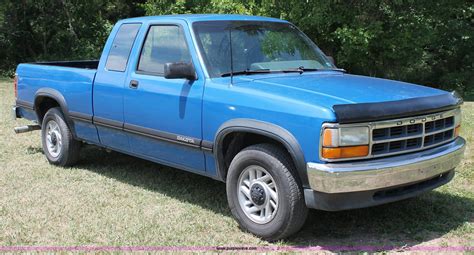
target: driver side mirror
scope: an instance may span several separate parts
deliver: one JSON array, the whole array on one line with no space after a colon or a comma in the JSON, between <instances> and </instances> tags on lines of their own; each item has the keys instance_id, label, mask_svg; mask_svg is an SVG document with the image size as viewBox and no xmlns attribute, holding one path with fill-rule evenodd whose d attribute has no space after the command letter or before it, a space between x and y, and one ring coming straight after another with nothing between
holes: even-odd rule
<instances>
[{"instance_id":1,"label":"driver side mirror","mask_svg":"<svg viewBox=\"0 0 474 255\"><path fill-rule=\"evenodd\" d=\"M166 63L164 66L164 77L167 79L179 79L196 80L197 78L194 66L191 62L176 62L172 63Z\"/></svg>"}]
</instances>

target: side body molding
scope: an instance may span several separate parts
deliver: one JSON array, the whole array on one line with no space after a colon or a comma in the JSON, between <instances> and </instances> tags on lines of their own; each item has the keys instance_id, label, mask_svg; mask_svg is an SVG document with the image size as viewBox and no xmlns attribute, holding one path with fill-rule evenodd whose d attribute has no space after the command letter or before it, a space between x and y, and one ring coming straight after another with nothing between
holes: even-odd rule
<instances>
[{"instance_id":1,"label":"side body molding","mask_svg":"<svg viewBox=\"0 0 474 255\"><path fill-rule=\"evenodd\" d=\"M217 132L213 149L217 168L218 178L225 181L226 171L224 164L224 155L222 149L224 138L229 134L235 132L243 132L252 133L265 136L273 139L284 145L292 158L294 163L303 187L308 187L308 179L306 169L306 165L303 152L296 138L287 130L281 127L271 123L249 119L234 119L228 121L221 125Z\"/></svg>"}]
</instances>

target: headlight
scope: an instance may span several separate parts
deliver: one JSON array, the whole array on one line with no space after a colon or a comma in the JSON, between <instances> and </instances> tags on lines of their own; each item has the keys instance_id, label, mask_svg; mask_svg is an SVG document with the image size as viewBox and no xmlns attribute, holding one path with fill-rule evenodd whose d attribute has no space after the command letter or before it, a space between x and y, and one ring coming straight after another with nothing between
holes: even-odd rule
<instances>
[{"instance_id":1,"label":"headlight","mask_svg":"<svg viewBox=\"0 0 474 255\"><path fill-rule=\"evenodd\" d=\"M340 128L340 141L339 145L342 146L361 145L365 145L369 143L369 128L367 127L352 127L348 128Z\"/></svg>"},{"instance_id":2,"label":"headlight","mask_svg":"<svg viewBox=\"0 0 474 255\"><path fill-rule=\"evenodd\" d=\"M367 156L369 151L369 126L356 126L352 127L335 128L329 127L324 129L322 139L323 139L322 146L322 157L328 159L354 158Z\"/></svg>"}]
</instances>

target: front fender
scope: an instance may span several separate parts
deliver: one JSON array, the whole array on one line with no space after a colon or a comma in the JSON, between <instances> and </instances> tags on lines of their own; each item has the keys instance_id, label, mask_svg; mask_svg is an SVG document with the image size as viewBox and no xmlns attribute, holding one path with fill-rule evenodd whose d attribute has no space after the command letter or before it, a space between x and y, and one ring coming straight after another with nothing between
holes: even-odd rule
<instances>
[{"instance_id":1,"label":"front fender","mask_svg":"<svg viewBox=\"0 0 474 255\"><path fill-rule=\"evenodd\" d=\"M286 148L293 160L299 177L302 183L303 187L308 187L308 178L306 170L306 163L303 152L296 138L287 130L277 125L271 123L250 119L234 119L226 122L219 127L215 139L214 154L216 161L217 171L220 179L225 180L226 172L224 165L224 157L222 148L224 139L228 134L235 132L245 132L252 133L268 137L281 143Z\"/></svg>"}]
</instances>

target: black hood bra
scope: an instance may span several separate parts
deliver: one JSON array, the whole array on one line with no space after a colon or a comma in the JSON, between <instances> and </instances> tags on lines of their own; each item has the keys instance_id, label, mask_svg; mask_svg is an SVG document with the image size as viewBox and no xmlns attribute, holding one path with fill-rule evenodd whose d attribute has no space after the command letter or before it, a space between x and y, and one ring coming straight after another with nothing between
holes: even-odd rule
<instances>
[{"instance_id":1,"label":"black hood bra","mask_svg":"<svg viewBox=\"0 0 474 255\"><path fill-rule=\"evenodd\" d=\"M338 123L344 124L377 121L407 117L408 117L439 112L456 108L463 103L462 99L454 90L453 92L435 96L423 97L393 101L372 103L348 104L341 104L332 106L337 118Z\"/></svg>"}]
</instances>

